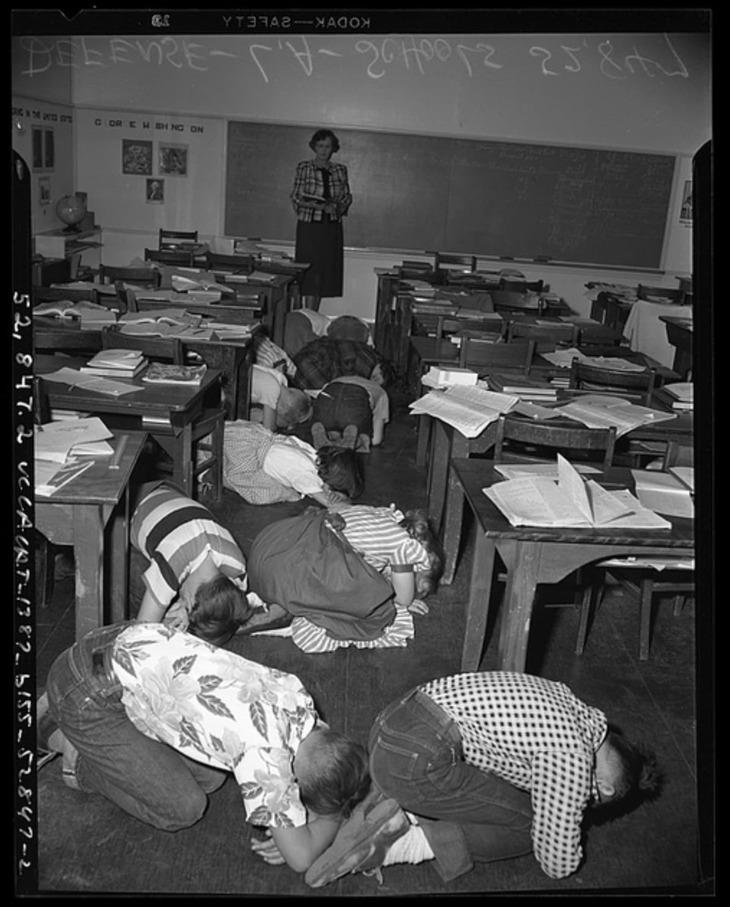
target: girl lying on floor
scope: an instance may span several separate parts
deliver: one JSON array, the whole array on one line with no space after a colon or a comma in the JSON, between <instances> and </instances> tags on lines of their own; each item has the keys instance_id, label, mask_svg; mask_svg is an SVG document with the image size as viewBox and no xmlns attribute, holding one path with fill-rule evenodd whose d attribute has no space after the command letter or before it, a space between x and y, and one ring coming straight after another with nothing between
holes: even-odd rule
<instances>
[{"instance_id":1,"label":"girl lying on floor","mask_svg":"<svg viewBox=\"0 0 730 907\"><path fill-rule=\"evenodd\" d=\"M323 447L318 450L296 437L274 433L261 424L243 420L225 422L223 453L223 485L241 495L250 504L266 504L297 501L306 495L326 507L347 502L361 495L364 485L362 464L353 450L332 446Z\"/></svg>"},{"instance_id":2,"label":"girl lying on floor","mask_svg":"<svg viewBox=\"0 0 730 907\"><path fill-rule=\"evenodd\" d=\"M253 616L242 631L246 633L285 623L288 614L293 641L306 652L324 652L351 645L362 648L404 647L414 634L412 613L426 614L429 607L421 600L435 589L444 559L424 511L414 510L403 514L392 506L342 505L329 512L310 508L301 515L271 523L256 536L249 552L249 580L254 591L268 604L268 609Z\"/></svg>"}]
</instances>

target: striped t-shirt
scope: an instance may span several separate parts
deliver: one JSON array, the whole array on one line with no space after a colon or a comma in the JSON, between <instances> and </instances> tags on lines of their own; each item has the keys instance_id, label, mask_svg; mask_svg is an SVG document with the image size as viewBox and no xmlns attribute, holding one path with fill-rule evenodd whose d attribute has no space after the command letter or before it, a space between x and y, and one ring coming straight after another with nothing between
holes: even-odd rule
<instances>
[{"instance_id":1,"label":"striped t-shirt","mask_svg":"<svg viewBox=\"0 0 730 907\"><path fill-rule=\"evenodd\" d=\"M402 515L390 507L376 507L365 505L353 505L338 511L345 521L346 525L342 532L354 549L363 556L364 560L381 573L388 566L394 572L407 572L426 569L431 565L426 551L419 541L411 537L399 523Z\"/></svg>"},{"instance_id":2,"label":"striped t-shirt","mask_svg":"<svg viewBox=\"0 0 730 907\"><path fill-rule=\"evenodd\" d=\"M148 557L150 564L142 576L147 588L163 606L173 602L186 578L197 569L209 554L220 572L234 581L245 592L247 588L246 565L244 555L228 530L218 523L207 508L195 501L184 496L177 489L164 485L155 488L140 501L132 517L130 532L132 544Z\"/></svg>"}]
</instances>

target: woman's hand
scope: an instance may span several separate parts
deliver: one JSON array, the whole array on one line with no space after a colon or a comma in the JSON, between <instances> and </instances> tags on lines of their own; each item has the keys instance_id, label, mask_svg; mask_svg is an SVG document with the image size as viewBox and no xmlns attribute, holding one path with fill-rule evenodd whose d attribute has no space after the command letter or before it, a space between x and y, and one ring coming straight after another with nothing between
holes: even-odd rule
<instances>
[{"instance_id":1,"label":"woman's hand","mask_svg":"<svg viewBox=\"0 0 730 907\"><path fill-rule=\"evenodd\" d=\"M253 852L271 865L284 865L286 861L281 854L277 845L271 836L271 830L267 829L265 839L252 838L250 846Z\"/></svg>"},{"instance_id":2,"label":"woman's hand","mask_svg":"<svg viewBox=\"0 0 730 907\"><path fill-rule=\"evenodd\" d=\"M324 212L330 216L336 216L337 212L337 205L331 202L324 205Z\"/></svg>"}]
</instances>

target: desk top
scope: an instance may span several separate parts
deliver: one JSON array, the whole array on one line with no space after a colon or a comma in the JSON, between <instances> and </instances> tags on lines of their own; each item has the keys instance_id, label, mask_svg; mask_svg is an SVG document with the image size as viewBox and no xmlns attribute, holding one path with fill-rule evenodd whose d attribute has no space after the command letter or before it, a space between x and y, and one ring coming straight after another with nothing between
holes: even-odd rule
<instances>
[{"instance_id":1,"label":"desk top","mask_svg":"<svg viewBox=\"0 0 730 907\"><path fill-rule=\"evenodd\" d=\"M529 541L586 544L624 545L642 549L671 549L694 550L694 520L670 517L671 529L638 530L597 528L573 528L513 527L496 505L483 493L482 489L505 479L494 468L486 465L486 461L470 458L453 458L450 464L483 531L488 537ZM608 487L628 488L634 493L634 484L630 470L626 468L612 468L592 477Z\"/></svg>"},{"instance_id":2,"label":"desk top","mask_svg":"<svg viewBox=\"0 0 730 907\"><path fill-rule=\"evenodd\" d=\"M120 499L144 445L147 433L143 431L130 431L125 433L115 432L109 443L114 447L115 453L122 448L118 463L118 468L110 468L115 459L115 455L96 458L80 456L80 460L96 459L93 465L49 497L36 496L35 506L63 504L116 504Z\"/></svg>"},{"instance_id":3,"label":"desk top","mask_svg":"<svg viewBox=\"0 0 730 907\"><path fill-rule=\"evenodd\" d=\"M166 419L175 414L185 414L197 408L206 392L223 378L220 370L208 368L199 386L191 386L164 384L148 384L141 381L143 373L132 379L113 379L137 387L137 391L117 397L96 392L78 386L70 387L65 383L44 379L50 408L81 410L100 413L114 413ZM62 362L55 356L37 355L34 361L35 375L43 376L64 366L77 368L85 362L77 358L64 358Z\"/></svg>"}]
</instances>

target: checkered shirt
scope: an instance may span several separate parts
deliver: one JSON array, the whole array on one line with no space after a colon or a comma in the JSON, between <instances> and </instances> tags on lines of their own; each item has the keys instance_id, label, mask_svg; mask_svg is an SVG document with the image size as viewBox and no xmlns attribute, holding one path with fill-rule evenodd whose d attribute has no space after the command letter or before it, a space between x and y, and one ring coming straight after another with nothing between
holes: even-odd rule
<instances>
[{"instance_id":1,"label":"checkered shirt","mask_svg":"<svg viewBox=\"0 0 730 907\"><path fill-rule=\"evenodd\" d=\"M582 702L563 684L523 673L494 671L462 674L436 679L421 686L421 690L453 718L459 728L466 762L499 777L531 794L533 813L532 836L534 853L544 872L552 878L563 878L576 870L582 858L581 825L585 808L596 792L594 775L595 753L607 734L607 719L601 711Z\"/></svg>"},{"instance_id":2,"label":"checkered shirt","mask_svg":"<svg viewBox=\"0 0 730 907\"><path fill-rule=\"evenodd\" d=\"M321 171L311 160L301 162L297 165L294 183L290 196L298 220L307 222L322 221L325 216L324 211L311 208L300 207L298 203L302 193L324 197L324 182ZM337 215L332 216L330 220L338 220L347 213L352 201L352 197L349 186L347 167L342 164L329 162L329 173L330 197L336 204Z\"/></svg>"}]
</instances>

